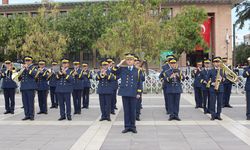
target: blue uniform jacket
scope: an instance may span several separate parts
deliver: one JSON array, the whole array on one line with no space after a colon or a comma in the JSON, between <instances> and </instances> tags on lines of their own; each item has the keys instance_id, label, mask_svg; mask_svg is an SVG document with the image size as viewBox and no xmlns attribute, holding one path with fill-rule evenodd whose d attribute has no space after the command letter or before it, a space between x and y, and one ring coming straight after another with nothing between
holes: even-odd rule
<instances>
[{"instance_id":1,"label":"blue uniform jacket","mask_svg":"<svg viewBox=\"0 0 250 150\"><path fill-rule=\"evenodd\" d=\"M164 80L165 75L166 76L165 72L166 72L170 69L172 68L167 64L169 66L167 70L162 68L162 70L159 76L159 78L162 82L162 88L165 89L167 88L167 82L168 81Z\"/></svg>"},{"instance_id":2,"label":"blue uniform jacket","mask_svg":"<svg viewBox=\"0 0 250 150\"><path fill-rule=\"evenodd\" d=\"M42 71L38 71L36 75L37 84L38 88L37 89L38 91L47 90L49 89L48 80L47 80L49 73L47 69L45 68L44 67Z\"/></svg>"},{"instance_id":3,"label":"blue uniform jacket","mask_svg":"<svg viewBox=\"0 0 250 150\"><path fill-rule=\"evenodd\" d=\"M10 71L8 70L6 71L0 75L0 78L4 79L2 81L2 89L17 88L17 86L16 82L12 80L12 77L13 71Z\"/></svg>"},{"instance_id":4,"label":"blue uniform jacket","mask_svg":"<svg viewBox=\"0 0 250 150\"><path fill-rule=\"evenodd\" d=\"M21 91L24 90L33 90L37 89L37 84L35 80L35 76L37 72L37 68L32 64L29 66L28 67L28 68L23 71L22 75L19 76L20 85L20 89Z\"/></svg>"},{"instance_id":5,"label":"blue uniform jacket","mask_svg":"<svg viewBox=\"0 0 250 150\"><path fill-rule=\"evenodd\" d=\"M73 77L74 82L73 85L73 89L80 90L84 88L83 83L83 71L81 69L77 69L76 72L78 73L74 76Z\"/></svg>"},{"instance_id":6,"label":"blue uniform jacket","mask_svg":"<svg viewBox=\"0 0 250 150\"><path fill-rule=\"evenodd\" d=\"M89 70L85 70L87 71L83 72L83 87L90 88L91 86L90 78L91 80L93 77L90 71Z\"/></svg>"},{"instance_id":7,"label":"blue uniform jacket","mask_svg":"<svg viewBox=\"0 0 250 150\"><path fill-rule=\"evenodd\" d=\"M57 83L57 81L56 74L54 73L50 76L49 81L49 86L54 87L56 87Z\"/></svg>"},{"instance_id":8,"label":"blue uniform jacket","mask_svg":"<svg viewBox=\"0 0 250 150\"><path fill-rule=\"evenodd\" d=\"M114 66L113 71L115 71L121 79L121 82L120 87L118 93L118 95L123 96L132 97L136 97L137 94L141 94L142 92L142 75L142 71L134 66L133 67L132 71L127 68L129 67L115 67Z\"/></svg>"},{"instance_id":9,"label":"blue uniform jacket","mask_svg":"<svg viewBox=\"0 0 250 150\"><path fill-rule=\"evenodd\" d=\"M170 69L163 72L163 79L165 83L165 87L167 88L166 93L181 93L183 92L181 82L181 80L185 79L184 78L180 70L177 71L179 72L177 72L179 76L179 77L174 78L170 78L173 73L174 69L170 68Z\"/></svg>"},{"instance_id":10,"label":"blue uniform jacket","mask_svg":"<svg viewBox=\"0 0 250 150\"><path fill-rule=\"evenodd\" d=\"M74 82L72 74L74 72L69 69L66 70L66 75L57 75L57 79L58 79L56 88L55 92L58 93L69 93L73 92L73 82Z\"/></svg>"},{"instance_id":11,"label":"blue uniform jacket","mask_svg":"<svg viewBox=\"0 0 250 150\"><path fill-rule=\"evenodd\" d=\"M245 85L245 91L250 91L250 66L249 66L245 68L244 67L243 77L246 78L247 78Z\"/></svg>"},{"instance_id":12,"label":"blue uniform jacket","mask_svg":"<svg viewBox=\"0 0 250 150\"><path fill-rule=\"evenodd\" d=\"M165 63L162 67L162 69L163 71L168 70L170 69L170 65L167 63Z\"/></svg>"},{"instance_id":13,"label":"blue uniform jacket","mask_svg":"<svg viewBox=\"0 0 250 150\"><path fill-rule=\"evenodd\" d=\"M201 80L201 71L197 71L196 74L193 70L192 72L192 76L194 79L194 87L202 87Z\"/></svg>"},{"instance_id":14,"label":"blue uniform jacket","mask_svg":"<svg viewBox=\"0 0 250 150\"><path fill-rule=\"evenodd\" d=\"M117 73L116 75L113 71L112 75L113 73L114 78L111 82L111 87L112 85L113 90L117 90L118 88L118 78ZM111 72L112 72L112 68L109 68L108 71Z\"/></svg>"},{"instance_id":15,"label":"blue uniform jacket","mask_svg":"<svg viewBox=\"0 0 250 150\"><path fill-rule=\"evenodd\" d=\"M107 70L106 75L102 75L100 71L97 72L96 80L99 81L97 90L97 94L112 94L113 92L112 81L114 81L114 77L113 73L110 73L112 72Z\"/></svg>"},{"instance_id":16,"label":"blue uniform jacket","mask_svg":"<svg viewBox=\"0 0 250 150\"><path fill-rule=\"evenodd\" d=\"M206 87L207 85L207 83L205 82L209 81L208 78L208 74L210 69L206 69L204 68L201 72L201 78L202 90L210 90Z\"/></svg>"},{"instance_id":17,"label":"blue uniform jacket","mask_svg":"<svg viewBox=\"0 0 250 150\"><path fill-rule=\"evenodd\" d=\"M218 91L215 91L214 87L215 88L213 84L212 86L212 83L215 83L217 74L217 69L214 68L210 70L209 69L207 82L210 80L211 80L211 84L209 84L211 85L209 91L211 92L224 92L224 88L223 83L224 85L225 77L223 71L224 70L220 70L220 75L222 78L222 80L219 86L219 87Z\"/></svg>"}]
</instances>

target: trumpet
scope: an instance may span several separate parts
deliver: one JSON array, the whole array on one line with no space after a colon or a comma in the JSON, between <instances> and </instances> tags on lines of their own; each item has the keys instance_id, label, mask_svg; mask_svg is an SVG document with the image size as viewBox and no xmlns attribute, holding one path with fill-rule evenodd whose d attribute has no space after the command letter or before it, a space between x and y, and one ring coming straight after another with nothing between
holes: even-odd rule
<instances>
[{"instance_id":1,"label":"trumpet","mask_svg":"<svg viewBox=\"0 0 250 150\"><path fill-rule=\"evenodd\" d=\"M18 82L19 77L21 76L26 68L27 67L22 66L22 69L18 72L13 73L12 76L12 80L16 82Z\"/></svg>"}]
</instances>

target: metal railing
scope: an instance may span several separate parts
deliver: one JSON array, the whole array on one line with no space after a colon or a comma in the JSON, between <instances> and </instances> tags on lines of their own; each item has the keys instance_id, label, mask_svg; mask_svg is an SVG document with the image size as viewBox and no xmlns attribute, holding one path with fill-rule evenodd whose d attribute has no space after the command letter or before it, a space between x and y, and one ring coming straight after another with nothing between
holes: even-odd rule
<instances>
[{"instance_id":1,"label":"metal railing","mask_svg":"<svg viewBox=\"0 0 250 150\"><path fill-rule=\"evenodd\" d=\"M156 76L152 76L148 75L147 77L146 75L145 81L143 85L143 91L146 95L146 93L151 94L162 94L162 81ZM233 84L232 91L232 93L236 93L236 94L240 93L244 93L244 90L246 79L241 76L239 76L239 81L235 84ZM192 93L193 91L193 83L194 79L189 76L183 81L182 80L182 84L183 92L186 93ZM91 80L91 88L90 93L96 93L97 88L98 84L98 81L94 80L96 75L94 73L93 78L93 80ZM19 88L18 87L17 92L20 92ZM117 82L120 83L120 80ZM0 84L1 86L1 81ZM19 83L18 84L19 86Z\"/></svg>"},{"instance_id":2,"label":"metal railing","mask_svg":"<svg viewBox=\"0 0 250 150\"><path fill-rule=\"evenodd\" d=\"M154 76L146 76L145 81L143 85L143 91L144 93L153 94L160 94L163 92L162 89L162 82L158 77ZM232 91L232 93L238 94L239 93L244 93L244 90L246 79L241 76L239 76L239 81L235 84L233 84ZM183 81L182 80L182 84L183 92L186 93L193 93L193 85L194 79L189 76ZM98 81L92 80L91 83L91 93L95 93L96 92L97 84L98 86ZM118 82L120 82L119 80Z\"/></svg>"}]
</instances>

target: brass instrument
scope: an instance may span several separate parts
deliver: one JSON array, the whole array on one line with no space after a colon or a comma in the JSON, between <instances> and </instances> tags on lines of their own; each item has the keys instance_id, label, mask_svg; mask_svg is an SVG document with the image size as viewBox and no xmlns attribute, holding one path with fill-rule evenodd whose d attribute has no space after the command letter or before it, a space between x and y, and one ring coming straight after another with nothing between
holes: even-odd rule
<instances>
[{"instance_id":1,"label":"brass instrument","mask_svg":"<svg viewBox=\"0 0 250 150\"><path fill-rule=\"evenodd\" d=\"M215 82L214 89L217 91L219 88L222 78L220 74L221 68L219 68L217 73Z\"/></svg>"},{"instance_id":2,"label":"brass instrument","mask_svg":"<svg viewBox=\"0 0 250 150\"><path fill-rule=\"evenodd\" d=\"M211 84L211 78L206 85L206 88L210 88Z\"/></svg>"},{"instance_id":3,"label":"brass instrument","mask_svg":"<svg viewBox=\"0 0 250 150\"><path fill-rule=\"evenodd\" d=\"M223 63L222 62L221 67L223 70L227 79L232 82L234 83L238 81L238 77L237 74L236 74Z\"/></svg>"},{"instance_id":4,"label":"brass instrument","mask_svg":"<svg viewBox=\"0 0 250 150\"><path fill-rule=\"evenodd\" d=\"M26 68L23 66L22 65L22 69L18 72L13 73L12 76L12 80L16 82L18 82L18 79L23 73Z\"/></svg>"},{"instance_id":5,"label":"brass instrument","mask_svg":"<svg viewBox=\"0 0 250 150\"><path fill-rule=\"evenodd\" d=\"M42 70L39 68L35 76L36 81L37 80L39 75Z\"/></svg>"}]
</instances>

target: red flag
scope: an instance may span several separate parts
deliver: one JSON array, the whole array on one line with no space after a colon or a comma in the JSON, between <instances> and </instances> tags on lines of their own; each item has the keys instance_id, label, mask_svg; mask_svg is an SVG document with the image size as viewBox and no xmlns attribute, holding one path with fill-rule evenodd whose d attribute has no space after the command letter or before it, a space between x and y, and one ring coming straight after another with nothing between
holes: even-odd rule
<instances>
[{"instance_id":1,"label":"red flag","mask_svg":"<svg viewBox=\"0 0 250 150\"><path fill-rule=\"evenodd\" d=\"M210 47L211 35L211 18L208 18L201 26L201 34L204 40L208 47ZM199 46L196 46L196 50L203 50L203 48Z\"/></svg>"}]
</instances>

